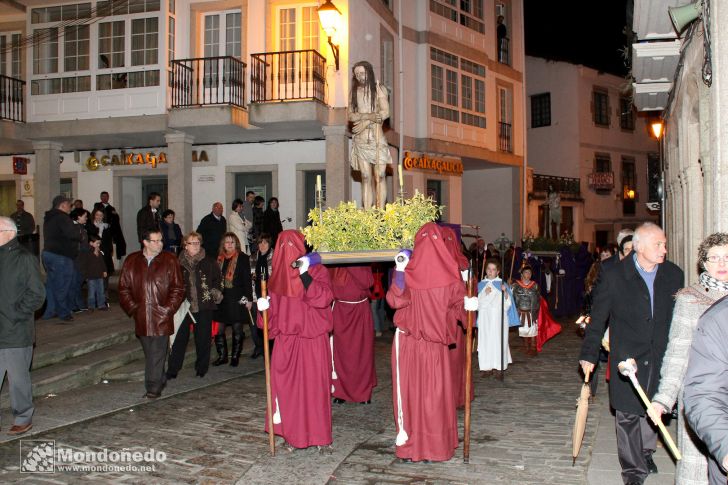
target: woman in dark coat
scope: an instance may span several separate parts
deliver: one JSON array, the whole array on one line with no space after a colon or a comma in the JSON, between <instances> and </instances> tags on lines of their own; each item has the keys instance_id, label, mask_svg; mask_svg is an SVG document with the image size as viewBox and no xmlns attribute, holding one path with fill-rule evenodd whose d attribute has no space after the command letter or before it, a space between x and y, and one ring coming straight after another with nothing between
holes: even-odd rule
<instances>
[{"instance_id":1,"label":"woman in dark coat","mask_svg":"<svg viewBox=\"0 0 728 485\"><path fill-rule=\"evenodd\" d=\"M103 258L107 268L107 274L111 274L113 272L114 268L112 256L113 250L113 239L110 224L104 222L105 213L102 209L97 208L92 211L92 215L86 225L87 234L92 234L100 238L101 242L100 250L103 254Z\"/></svg>"},{"instance_id":2,"label":"woman in dark coat","mask_svg":"<svg viewBox=\"0 0 728 485\"><path fill-rule=\"evenodd\" d=\"M257 251L253 252L250 257L252 302L248 302L247 309L251 311L252 316L251 327L251 333L254 345L254 350L250 357L253 359L263 355L263 334L261 329L259 329L255 323L257 320L257 307L251 303L256 302L261 293L261 281L264 280L268 281L272 272L272 263L274 251L271 242L271 236L267 233L262 233L257 240ZM271 346L274 341L270 339Z\"/></svg>"},{"instance_id":3,"label":"woman in dark coat","mask_svg":"<svg viewBox=\"0 0 728 485\"><path fill-rule=\"evenodd\" d=\"M227 342L224 329L228 326L232 327L233 336L230 365L234 367L238 366L244 338L243 327L243 322L251 320L250 314L245 305L252 300L251 281L249 258L241 249L240 241L234 233L228 232L223 235L217 261L222 273L223 299L214 318L221 323L215 338L215 344L218 355L218 359L212 365L218 366L228 362Z\"/></svg>"},{"instance_id":4,"label":"woman in dark coat","mask_svg":"<svg viewBox=\"0 0 728 485\"><path fill-rule=\"evenodd\" d=\"M190 334L190 325L194 324L194 333L196 352L195 370L198 377L204 377L209 368L212 321L213 314L222 298L220 287L221 277L219 268L214 258L206 255L202 243L202 237L199 233L191 232L184 239L185 249L179 254L179 260L185 285L186 298L190 305L189 311L177 331L168 362L167 379L175 378L182 366Z\"/></svg>"},{"instance_id":5,"label":"woman in dark coat","mask_svg":"<svg viewBox=\"0 0 728 485\"><path fill-rule=\"evenodd\" d=\"M277 197L271 197L268 202L268 206L263 215L263 228L262 226L263 233L269 234L271 238L272 247L274 247L278 236L283 229L279 211L279 203Z\"/></svg>"}]
</instances>

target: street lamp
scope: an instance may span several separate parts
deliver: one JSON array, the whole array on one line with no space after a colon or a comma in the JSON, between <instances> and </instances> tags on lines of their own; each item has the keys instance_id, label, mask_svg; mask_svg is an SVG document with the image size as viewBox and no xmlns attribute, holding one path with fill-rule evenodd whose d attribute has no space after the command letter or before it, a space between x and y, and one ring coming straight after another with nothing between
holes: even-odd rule
<instances>
[{"instance_id":1,"label":"street lamp","mask_svg":"<svg viewBox=\"0 0 728 485\"><path fill-rule=\"evenodd\" d=\"M650 128L651 134L658 140L658 153L660 169L660 185L659 189L660 201L660 217L661 227L665 230L665 176L664 161L663 146L664 124L664 120L661 118L657 118L650 123Z\"/></svg>"},{"instance_id":2,"label":"street lamp","mask_svg":"<svg viewBox=\"0 0 728 485\"><path fill-rule=\"evenodd\" d=\"M332 38L336 35L342 20L342 14L332 2L331 0L326 0L317 10L320 23L328 38L328 42L333 52L335 63L335 69L339 71L339 45L333 43Z\"/></svg>"}]
</instances>

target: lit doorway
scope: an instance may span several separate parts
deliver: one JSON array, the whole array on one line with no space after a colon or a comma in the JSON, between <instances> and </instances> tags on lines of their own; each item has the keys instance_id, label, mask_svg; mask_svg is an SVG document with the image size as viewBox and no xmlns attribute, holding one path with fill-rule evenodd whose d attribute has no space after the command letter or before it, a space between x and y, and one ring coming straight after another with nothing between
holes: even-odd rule
<instances>
[{"instance_id":1,"label":"lit doorway","mask_svg":"<svg viewBox=\"0 0 728 485\"><path fill-rule=\"evenodd\" d=\"M0 181L0 215L8 217L11 214L16 211L16 204L17 198L16 183L13 179L9 181Z\"/></svg>"}]
</instances>

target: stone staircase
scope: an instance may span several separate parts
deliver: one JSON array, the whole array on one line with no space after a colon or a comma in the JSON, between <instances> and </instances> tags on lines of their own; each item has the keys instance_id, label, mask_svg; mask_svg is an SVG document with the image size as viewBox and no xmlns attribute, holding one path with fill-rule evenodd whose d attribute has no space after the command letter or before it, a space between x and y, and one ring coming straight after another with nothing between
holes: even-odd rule
<instances>
[{"instance_id":1,"label":"stone staircase","mask_svg":"<svg viewBox=\"0 0 728 485\"><path fill-rule=\"evenodd\" d=\"M113 307L107 312L86 312L74 315L75 321L66 323L56 319L36 322L36 344L31 371L34 397L53 395L106 381L142 381L144 376L144 357L142 348L135 336L133 321L127 317L119 307ZM196 354L192 337L185 357L184 368L193 366ZM7 385L2 393L7 394Z\"/></svg>"}]
</instances>

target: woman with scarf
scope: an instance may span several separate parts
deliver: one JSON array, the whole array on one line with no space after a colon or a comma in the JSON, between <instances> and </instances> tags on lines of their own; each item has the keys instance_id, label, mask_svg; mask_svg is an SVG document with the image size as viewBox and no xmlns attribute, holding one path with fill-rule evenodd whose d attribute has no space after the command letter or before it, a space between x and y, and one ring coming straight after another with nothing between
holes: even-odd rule
<instances>
[{"instance_id":1,"label":"woman with scarf","mask_svg":"<svg viewBox=\"0 0 728 485\"><path fill-rule=\"evenodd\" d=\"M272 250L271 238L268 233L262 233L257 240L257 250L251 254L250 259L252 302L257 302L258 296L261 295L261 280L268 281L272 272L272 263L274 251ZM254 349L250 359L255 359L263 355L263 337L262 332L255 323L257 318L257 307L250 302L245 305L250 312L252 317L250 326Z\"/></svg>"},{"instance_id":2,"label":"woman with scarf","mask_svg":"<svg viewBox=\"0 0 728 485\"><path fill-rule=\"evenodd\" d=\"M178 254L182 247L183 239L180 226L175 221L175 212L167 208L162 214L162 218L160 222L160 228L163 239L163 250L174 254Z\"/></svg>"},{"instance_id":3,"label":"woman with scarf","mask_svg":"<svg viewBox=\"0 0 728 485\"><path fill-rule=\"evenodd\" d=\"M270 235L273 245L275 245L278 236L282 231L282 224L279 209L279 200L275 197L271 197L268 202L268 206L263 215L263 220L262 231Z\"/></svg>"},{"instance_id":4,"label":"woman with scarf","mask_svg":"<svg viewBox=\"0 0 728 485\"><path fill-rule=\"evenodd\" d=\"M525 265L520 269L521 279L516 281L512 290L516 306L520 319L522 325L519 329L519 336L524 338L524 348L527 355L535 356L537 352L536 336L538 335L538 318L540 307L540 292L538 284L531 280L533 271L529 265Z\"/></svg>"},{"instance_id":5,"label":"woman with scarf","mask_svg":"<svg viewBox=\"0 0 728 485\"><path fill-rule=\"evenodd\" d=\"M219 268L214 258L206 255L202 243L202 236L196 232L191 232L183 239L184 249L179 255L179 259L185 284L186 299L190 304L190 308L176 334L168 362L167 379L174 379L182 367L190 333L190 326L194 324L194 335L196 351L195 371L198 377L204 377L209 368L212 318L217 305L222 299L220 288L221 277Z\"/></svg>"},{"instance_id":6,"label":"woman with scarf","mask_svg":"<svg viewBox=\"0 0 728 485\"><path fill-rule=\"evenodd\" d=\"M280 233L275 249L268 298L258 297L257 304L259 312L268 310L269 337L275 339L275 348L270 365L274 432L285 439L287 450L317 446L321 452L329 450L332 442L331 403L331 389L332 357L329 340L329 333L333 328L331 306L333 295L328 271L321 263L316 252L306 256L303 234L295 230L287 230ZM259 314L257 325L262 328L263 320ZM291 267L297 261L298 268Z\"/></svg>"},{"instance_id":7,"label":"woman with scarf","mask_svg":"<svg viewBox=\"0 0 728 485\"><path fill-rule=\"evenodd\" d=\"M728 294L728 233L715 233L703 240L698 249L699 264L702 270L698 283L682 289L677 293L670 330L668 343L661 367L661 375L658 389L652 400L652 406L658 415L669 413L677 401L678 409L678 446L683 458L678 461L675 476L675 484L705 485L709 484L707 451L704 444L698 439L686 421L683 404L683 384L688 364L688 358L695 328L701 315L714 303Z\"/></svg>"},{"instance_id":8,"label":"woman with scarf","mask_svg":"<svg viewBox=\"0 0 728 485\"><path fill-rule=\"evenodd\" d=\"M405 461L447 461L453 456L458 444L458 435L454 384L448 345L455 343L456 320L465 321L464 309L477 311L477 298L467 298L457 260L447 245L441 228L436 223L427 223L420 228L416 235L410 263L409 251L402 251L395 257L396 271L386 299L389 305L396 310L394 321L397 327L392 352L393 402L397 428L396 456Z\"/></svg>"},{"instance_id":9,"label":"woman with scarf","mask_svg":"<svg viewBox=\"0 0 728 485\"><path fill-rule=\"evenodd\" d=\"M249 257L242 252L240 240L234 233L228 232L223 235L217 260L222 276L223 298L214 317L220 323L218 332L215 336L215 344L218 355L217 360L211 365L216 366L222 365L228 362L228 351L225 330L228 326L232 327L232 344L230 366L238 367L244 339L243 322L252 318L244 305L252 299L250 276Z\"/></svg>"}]
</instances>

